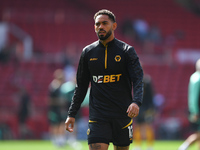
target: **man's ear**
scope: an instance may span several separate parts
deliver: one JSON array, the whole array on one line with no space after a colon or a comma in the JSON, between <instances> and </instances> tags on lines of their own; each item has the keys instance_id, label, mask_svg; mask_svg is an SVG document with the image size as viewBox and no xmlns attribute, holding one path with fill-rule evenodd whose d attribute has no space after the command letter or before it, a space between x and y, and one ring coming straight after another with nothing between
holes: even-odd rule
<instances>
[{"instance_id":1,"label":"man's ear","mask_svg":"<svg viewBox=\"0 0 200 150\"><path fill-rule=\"evenodd\" d=\"M96 33L96 31L95 26L94 24L94 29Z\"/></svg>"},{"instance_id":2,"label":"man's ear","mask_svg":"<svg viewBox=\"0 0 200 150\"><path fill-rule=\"evenodd\" d=\"M116 30L117 26L117 23L115 21L113 24L113 30Z\"/></svg>"}]
</instances>

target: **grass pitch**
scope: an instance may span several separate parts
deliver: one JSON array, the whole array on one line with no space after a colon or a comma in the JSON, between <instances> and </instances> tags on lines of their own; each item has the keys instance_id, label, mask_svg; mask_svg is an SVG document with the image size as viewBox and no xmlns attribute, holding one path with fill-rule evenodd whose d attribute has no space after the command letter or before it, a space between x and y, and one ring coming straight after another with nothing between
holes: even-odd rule
<instances>
[{"instance_id":1,"label":"grass pitch","mask_svg":"<svg viewBox=\"0 0 200 150\"><path fill-rule=\"evenodd\" d=\"M15 140L6 141L2 140L4 141L0 141L0 150L88 150L88 148L87 141L79 141L81 145L82 148L73 148L72 146L68 145L59 148L54 146L51 142L52 141L36 140L19 140L21 141ZM154 150L176 150L183 141L156 141L154 145ZM194 144L187 150L197 150L197 146L198 145ZM146 150L146 142L143 142L142 146L142 150ZM108 150L113 150L113 147L111 143ZM130 145L130 150L134 147L134 143Z\"/></svg>"}]
</instances>

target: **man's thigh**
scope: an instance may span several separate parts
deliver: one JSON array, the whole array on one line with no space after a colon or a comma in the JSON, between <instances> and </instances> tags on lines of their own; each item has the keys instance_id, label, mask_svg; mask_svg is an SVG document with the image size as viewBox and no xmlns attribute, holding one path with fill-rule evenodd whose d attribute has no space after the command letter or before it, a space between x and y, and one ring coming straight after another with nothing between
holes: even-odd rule
<instances>
[{"instance_id":1,"label":"man's thigh","mask_svg":"<svg viewBox=\"0 0 200 150\"><path fill-rule=\"evenodd\" d=\"M89 150L98 150L96 149L101 150L108 150L108 146L110 145L103 143L91 143L93 144L89 144Z\"/></svg>"},{"instance_id":2,"label":"man's thigh","mask_svg":"<svg viewBox=\"0 0 200 150\"><path fill-rule=\"evenodd\" d=\"M114 150L129 150L129 146L122 147L120 146L114 146Z\"/></svg>"}]
</instances>

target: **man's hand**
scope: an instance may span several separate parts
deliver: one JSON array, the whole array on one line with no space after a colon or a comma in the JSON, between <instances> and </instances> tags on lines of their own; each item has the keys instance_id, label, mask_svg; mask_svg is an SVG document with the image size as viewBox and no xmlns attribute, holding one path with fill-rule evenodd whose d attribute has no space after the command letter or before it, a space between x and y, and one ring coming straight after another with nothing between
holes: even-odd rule
<instances>
[{"instance_id":1,"label":"man's hand","mask_svg":"<svg viewBox=\"0 0 200 150\"><path fill-rule=\"evenodd\" d=\"M133 118L133 117L137 117L139 113L139 106L135 103L131 103L133 104L130 104L127 110L128 116L128 117Z\"/></svg>"},{"instance_id":2,"label":"man's hand","mask_svg":"<svg viewBox=\"0 0 200 150\"><path fill-rule=\"evenodd\" d=\"M74 125L75 121L75 118L71 117L68 117L65 122L65 127L67 131L72 132L73 132Z\"/></svg>"}]
</instances>

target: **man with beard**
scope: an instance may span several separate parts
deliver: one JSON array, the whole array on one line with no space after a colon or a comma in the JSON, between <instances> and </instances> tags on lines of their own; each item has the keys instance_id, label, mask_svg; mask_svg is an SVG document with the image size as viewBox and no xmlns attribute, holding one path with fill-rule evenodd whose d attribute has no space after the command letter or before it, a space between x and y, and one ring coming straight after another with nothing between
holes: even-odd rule
<instances>
[{"instance_id":1,"label":"man with beard","mask_svg":"<svg viewBox=\"0 0 200 150\"><path fill-rule=\"evenodd\" d=\"M89 149L92 150L108 150L109 144L111 141L114 146L114 150L128 150L131 142L132 144L132 119L138 115L140 107L142 103L143 87L143 71L139 61L139 59L133 47L115 38L114 32L117 27L115 16L111 11L103 9L97 12L94 16L95 25L94 26L96 32L99 40L85 47L80 58L76 79L77 83L71 105L68 112L68 116L65 123L66 131L73 132L75 117L86 94L90 82L91 84L89 107L89 127L87 132ZM134 93L132 95L132 89Z\"/></svg>"}]
</instances>

